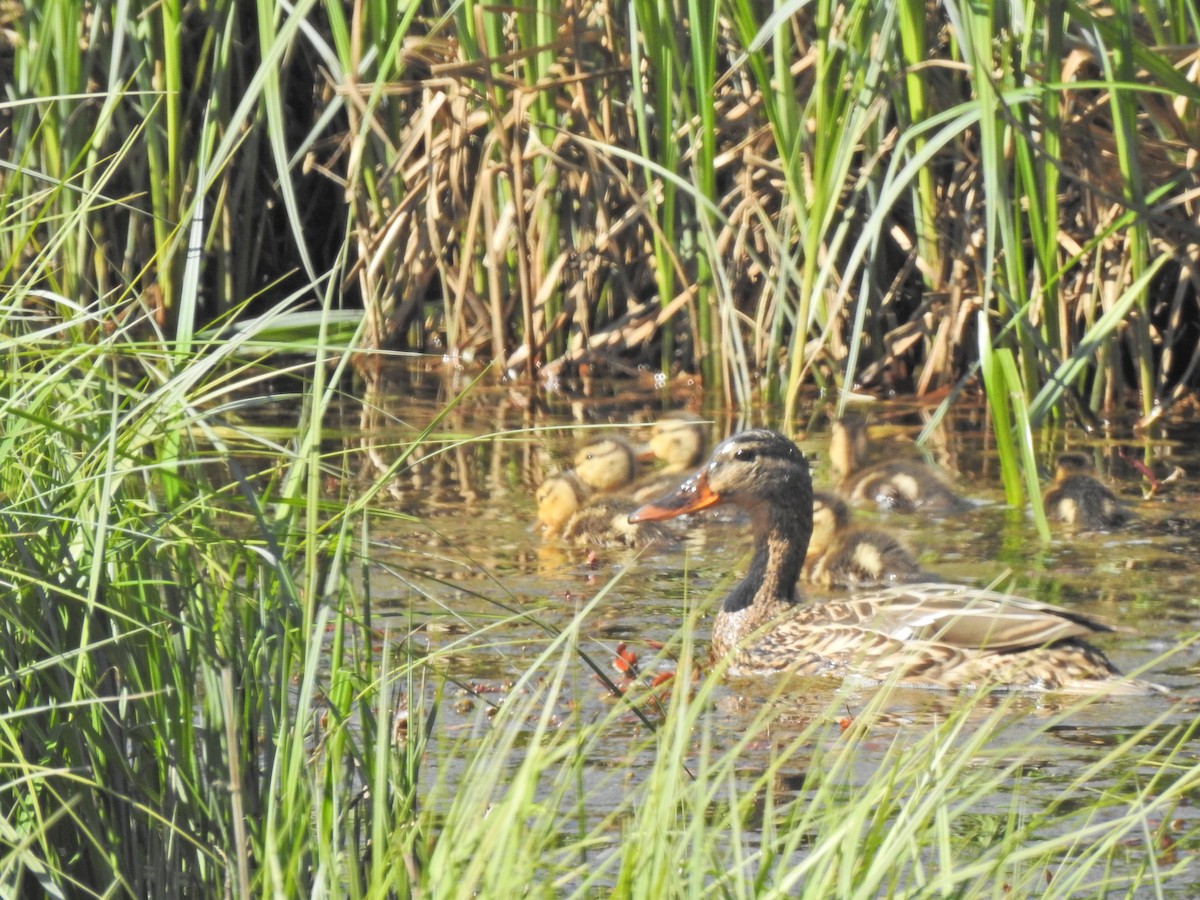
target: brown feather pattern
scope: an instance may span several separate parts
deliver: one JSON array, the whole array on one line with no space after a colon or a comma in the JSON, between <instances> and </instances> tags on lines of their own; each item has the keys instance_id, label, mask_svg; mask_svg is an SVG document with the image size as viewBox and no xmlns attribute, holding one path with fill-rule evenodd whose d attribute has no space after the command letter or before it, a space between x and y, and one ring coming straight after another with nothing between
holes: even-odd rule
<instances>
[{"instance_id":1,"label":"brown feather pattern","mask_svg":"<svg viewBox=\"0 0 1200 900\"><path fill-rule=\"evenodd\" d=\"M1131 515L1109 488L1093 476L1094 469L1089 459L1081 453L1063 453L1056 462L1055 481L1044 493L1043 502L1048 517L1083 530L1108 530L1120 528L1129 522Z\"/></svg>"},{"instance_id":2,"label":"brown feather pattern","mask_svg":"<svg viewBox=\"0 0 1200 900\"><path fill-rule=\"evenodd\" d=\"M871 502L886 510L943 514L962 512L971 509L971 504L956 493L940 471L921 462L909 460L890 461L864 467L869 451L866 423L855 416L833 423L830 447L830 456L835 471L841 482L840 489L853 500Z\"/></svg>"},{"instance_id":3,"label":"brown feather pattern","mask_svg":"<svg viewBox=\"0 0 1200 900\"><path fill-rule=\"evenodd\" d=\"M1083 642L1087 636L1118 629L1108 620L1010 594L935 582L898 586L847 599L811 605L798 604L795 585L812 530L813 495L808 463L794 443L773 431L757 430L737 434L717 446L707 464L672 493L637 510L630 518L635 522L659 521L728 502L748 512L755 537L755 552L747 576L730 594L714 622L712 644L717 655L730 658L731 671L744 674L785 671L804 674L896 682L919 687L1128 692L1162 691L1157 686L1121 677L1101 652Z\"/></svg>"}]
</instances>

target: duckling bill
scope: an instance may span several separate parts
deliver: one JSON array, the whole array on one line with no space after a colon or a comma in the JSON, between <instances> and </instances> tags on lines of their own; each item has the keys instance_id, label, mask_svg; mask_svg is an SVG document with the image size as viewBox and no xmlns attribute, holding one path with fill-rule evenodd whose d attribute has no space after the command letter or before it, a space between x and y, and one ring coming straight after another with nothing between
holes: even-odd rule
<instances>
[{"instance_id":1,"label":"duckling bill","mask_svg":"<svg viewBox=\"0 0 1200 900\"><path fill-rule=\"evenodd\" d=\"M1123 678L1102 654L1082 639L1116 628L1103 619L1008 594L943 584L918 584L890 588L844 600L801 606L795 588L812 532L813 494L808 462L794 442L771 430L752 430L728 438L714 450L708 462L674 492L638 509L629 518L634 523L661 521L728 502L748 512L754 537L754 555L746 576L727 597L713 624L713 652L729 659L732 672L754 674L784 671L813 676L845 677L939 689L985 688L1010 690L1143 693L1162 689Z\"/></svg>"}]
</instances>

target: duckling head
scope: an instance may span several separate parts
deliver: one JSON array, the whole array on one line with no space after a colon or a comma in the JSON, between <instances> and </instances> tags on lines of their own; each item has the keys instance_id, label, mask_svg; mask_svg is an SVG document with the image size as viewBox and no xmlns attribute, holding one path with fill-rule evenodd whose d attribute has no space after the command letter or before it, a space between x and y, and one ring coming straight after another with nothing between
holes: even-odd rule
<instances>
[{"instance_id":1,"label":"duckling head","mask_svg":"<svg viewBox=\"0 0 1200 900\"><path fill-rule=\"evenodd\" d=\"M688 471L699 463L705 451L706 438L703 424L692 419L671 417L660 420L652 427L648 447L654 457L665 462L664 473L674 473Z\"/></svg>"},{"instance_id":2,"label":"duckling head","mask_svg":"<svg viewBox=\"0 0 1200 900\"><path fill-rule=\"evenodd\" d=\"M543 532L550 534L558 534L581 506L586 496L586 488L574 474L569 471L565 471L547 477L536 492L537 514L538 524Z\"/></svg>"},{"instance_id":3,"label":"duckling head","mask_svg":"<svg viewBox=\"0 0 1200 900\"><path fill-rule=\"evenodd\" d=\"M582 447L576 454L574 460L575 473L586 486L597 491L615 491L628 485L635 479L637 462L635 453L629 442L613 436L596 440Z\"/></svg>"},{"instance_id":4,"label":"duckling head","mask_svg":"<svg viewBox=\"0 0 1200 900\"><path fill-rule=\"evenodd\" d=\"M865 420L855 416L833 422L831 427L829 456L834 475L839 479L845 479L861 468L868 452L868 438Z\"/></svg>"},{"instance_id":5,"label":"duckling head","mask_svg":"<svg viewBox=\"0 0 1200 900\"><path fill-rule=\"evenodd\" d=\"M850 521L850 509L838 496L828 492L818 491L813 493L813 528L807 555L809 558L822 555L831 547L838 533L849 527Z\"/></svg>"},{"instance_id":6,"label":"duckling head","mask_svg":"<svg viewBox=\"0 0 1200 900\"><path fill-rule=\"evenodd\" d=\"M1083 453L1075 452L1064 452L1057 457L1055 467L1054 479L1059 482L1071 476L1080 474L1093 475L1096 470L1090 457Z\"/></svg>"}]
</instances>

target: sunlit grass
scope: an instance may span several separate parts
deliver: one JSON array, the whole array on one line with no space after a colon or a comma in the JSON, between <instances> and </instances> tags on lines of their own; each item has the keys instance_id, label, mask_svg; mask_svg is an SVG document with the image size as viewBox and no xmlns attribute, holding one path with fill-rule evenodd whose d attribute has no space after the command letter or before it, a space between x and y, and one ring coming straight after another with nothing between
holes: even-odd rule
<instances>
[{"instance_id":1,"label":"sunlit grass","mask_svg":"<svg viewBox=\"0 0 1200 900\"><path fill-rule=\"evenodd\" d=\"M661 652L678 676L655 689L635 684L596 715L580 697L612 691L595 676L612 650L592 640L589 630L611 587L596 589L558 629L546 626L504 696L479 705L469 729L446 730L453 659L495 655L505 622L529 617L515 606L490 625L466 617L467 634L423 651L392 618L384 631L371 610L370 498L327 500L323 488L335 459L318 454L320 426L312 415L282 449L271 436L255 454L270 461L265 479L213 442L189 438L207 419L195 399L242 387L205 359L164 368L152 357L125 356L122 371L104 365L124 336L71 350L20 336L5 348L21 364L3 382L6 413L4 574L11 596L2 620L9 661L0 755L6 769L6 886L16 890L36 883L145 894L184 884L201 893L493 895L548 884L556 895L840 894L846 896L1027 893L1067 896L1171 881L1188 863L1163 846L1191 846L1191 824L1169 824L1200 778L1187 759L1190 731L1153 721L1093 755L1051 803L1022 803L1025 781L1072 707L1014 732L1023 698L964 697L942 717L898 727L888 719L887 690L849 717L835 692L780 730L794 699L786 683L767 684L736 739L713 732L720 673L701 674L695 612ZM326 381L313 376L301 393L305 411L328 401ZM420 437L400 448L396 468L422 448ZM595 789L618 800L599 810L590 799ZM158 451L165 431L178 435L167 457ZM1105 791L1081 802L1094 782Z\"/></svg>"}]
</instances>

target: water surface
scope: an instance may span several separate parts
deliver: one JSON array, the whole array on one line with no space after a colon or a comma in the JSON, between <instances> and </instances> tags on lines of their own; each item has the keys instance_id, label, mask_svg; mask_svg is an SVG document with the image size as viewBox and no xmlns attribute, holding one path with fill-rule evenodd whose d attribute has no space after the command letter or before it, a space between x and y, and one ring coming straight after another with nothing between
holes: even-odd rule
<instances>
[{"instance_id":1,"label":"water surface","mask_svg":"<svg viewBox=\"0 0 1200 900\"><path fill-rule=\"evenodd\" d=\"M556 630L567 627L601 588L608 592L582 624L582 649L619 681L618 644L647 662L690 614L703 640L722 596L747 563L751 537L744 525L717 522L691 529L678 544L642 552L578 550L533 532L535 488L547 474L569 466L576 447L609 429L637 441L655 416L687 407L710 420L710 445L739 429L771 424L763 415L738 417L706 409L692 391L656 392L624 387L605 396L530 398L521 391L476 386L438 426L416 454L389 475L386 505L419 521L381 517L374 523L372 601L376 617L425 653L453 650L437 662L448 678L432 754L487 729L487 707L505 702ZM1079 534L1057 529L1050 544L1042 545L1028 513L1006 506L985 410L966 406L950 417L924 449L912 443L928 416L916 407L881 403L869 409L877 442L888 456L924 458L944 467L978 506L965 515L938 519L856 509L856 518L900 532L927 569L950 581L1005 589L1121 622L1127 630L1094 640L1123 672L1153 666L1144 676L1169 687L1172 697L1111 698L1041 735L1036 774L1022 786L1034 803L1041 788L1048 798L1100 751L1160 717L1164 728L1192 721L1192 707L1176 700L1196 693L1197 647L1183 647L1165 661L1159 658L1200 629L1196 568L1200 503L1189 473L1200 471L1196 425L1167 425L1153 435L1046 433L1038 449L1047 468L1064 446L1094 454L1107 481L1136 515L1136 524L1120 532ZM742 751L747 777L770 766L782 746L816 717L830 717L831 702L851 720L873 700L871 688L729 679L716 687L706 725L731 747L768 703L778 719L772 739ZM430 376L376 398L369 428L351 449L364 479L379 478L442 410L457 386ZM875 721L879 739L857 744L851 771L866 776L890 746L949 714L955 696L916 690L894 692L884 717ZM633 778L628 744L615 744L610 759L598 754L587 780L589 813L599 820L622 803ZM607 686L582 663L559 702L563 713L591 722L607 714L615 702ZM814 403L810 428L794 437L816 461L816 486L829 486L827 416ZM1015 717L1033 725L1062 708L1062 698L1027 696L1012 701ZM1160 478L1181 470L1169 486L1147 500L1148 481L1133 459ZM983 804L977 815L1003 814L1010 799L997 795L993 811ZM644 725L629 715L629 742L644 738ZM670 659L648 664L644 677L674 669ZM454 780L455 754L446 748L442 776ZM793 786L802 792L806 774L798 763ZM1189 808L1176 810L1182 821L1200 818ZM831 726L827 742L836 745L838 728Z\"/></svg>"}]
</instances>

